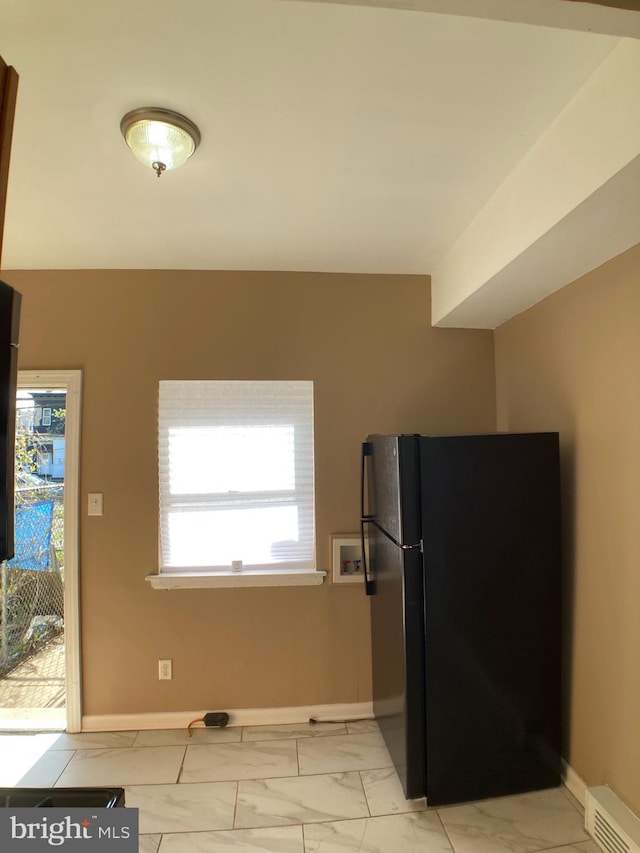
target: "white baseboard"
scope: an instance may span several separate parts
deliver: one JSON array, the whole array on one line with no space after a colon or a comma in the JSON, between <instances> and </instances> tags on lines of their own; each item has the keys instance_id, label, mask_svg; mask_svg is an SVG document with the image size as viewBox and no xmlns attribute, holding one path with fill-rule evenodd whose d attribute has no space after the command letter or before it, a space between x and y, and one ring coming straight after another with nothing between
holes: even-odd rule
<instances>
[{"instance_id":1,"label":"white baseboard","mask_svg":"<svg viewBox=\"0 0 640 853\"><path fill-rule=\"evenodd\" d=\"M569 791L584 808L585 805L585 799L587 787L586 783L582 780L569 764L563 758L562 763L562 775L563 783Z\"/></svg>"},{"instance_id":2,"label":"white baseboard","mask_svg":"<svg viewBox=\"0 0 640 853\"><path fill-rule=\"evenodd\" d=\"M307 722L312 717L319 721L341 721L373 718L373 702L364 702L271 708L261 708L229 710L229 726L271 725ZM105 715L89 715L82 718L82 732L148 730L185 728L192 721L203 717L207 710L227 710L218 708L195 711Z\"/></svg>"},{"instance_id":3,"label":"white baseboard","mask_svg":"<svg viewBox=\"0 0 640 853\"><path fill-rule=\"evenodd\" d=\"M229 711L229 726L244 726L275 725L293 723L307 723L311 717L320 722L373 719L373 702L363 702L270 708L237 709ZM82 732L88 732L175 729L186 728L190 722L203 717L207 710L198 711L103 715L90 715L82 717ZM561 775L564 785L584 808L587 785L567 762L563 758Z\"/></svg>"}]
</instances>

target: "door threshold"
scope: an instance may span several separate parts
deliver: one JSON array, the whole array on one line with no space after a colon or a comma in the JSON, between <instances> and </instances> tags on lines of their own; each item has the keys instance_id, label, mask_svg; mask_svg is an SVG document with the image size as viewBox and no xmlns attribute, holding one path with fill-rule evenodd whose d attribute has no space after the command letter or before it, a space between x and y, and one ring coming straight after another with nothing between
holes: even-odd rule
<instances>
[{"instance_id":1,"label":"door threshold","mask_svg":"<svg viewBox=\"0 0 640 853\"><path fill-rule=\"evenodd\" d=\"M46 709L14 708L16 709L0 709L0 731L62 731L66 729L67 722L65 709L56 708Z\"/></svg>"}]
</instances>

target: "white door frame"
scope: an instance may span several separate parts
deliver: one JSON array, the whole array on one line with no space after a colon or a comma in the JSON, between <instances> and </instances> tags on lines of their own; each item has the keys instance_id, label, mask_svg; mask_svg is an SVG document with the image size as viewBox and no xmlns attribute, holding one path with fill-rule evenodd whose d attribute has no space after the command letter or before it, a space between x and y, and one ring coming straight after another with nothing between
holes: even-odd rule
<instances>
[{"instance_id":1,"label":"white door frame","mask_svg":"<svg viewBox=\"0 0 640 853\"><path fill-rule=\"evenodd\" d=\"M64 505L64 565L65 569L64 602L66 687L66 706L67 732L80 732L82 715L81 700L80 625L79 572L79 477L82 370L18 370L17 388L50 389L62 389L66 390Z\"/></svg>"}]
</instances>

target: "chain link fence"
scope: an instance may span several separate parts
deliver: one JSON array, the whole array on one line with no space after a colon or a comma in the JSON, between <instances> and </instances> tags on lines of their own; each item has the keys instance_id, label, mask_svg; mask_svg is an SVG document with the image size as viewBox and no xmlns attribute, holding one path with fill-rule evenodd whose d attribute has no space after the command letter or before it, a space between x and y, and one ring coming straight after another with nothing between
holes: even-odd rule
<instances>
[{"instance_id":1,"label":"chain link fence","mask_svg":"<svg viewBox=\"0 0 640 853\"><path fill-rule=\"evenodd\" d=\"M64 487L62 483L37 482L42 478L32 477L34 481L19 485L16 490L15 542L15 557L0 566L0 679L64 631Z\"/></svg>"}]
</instances>

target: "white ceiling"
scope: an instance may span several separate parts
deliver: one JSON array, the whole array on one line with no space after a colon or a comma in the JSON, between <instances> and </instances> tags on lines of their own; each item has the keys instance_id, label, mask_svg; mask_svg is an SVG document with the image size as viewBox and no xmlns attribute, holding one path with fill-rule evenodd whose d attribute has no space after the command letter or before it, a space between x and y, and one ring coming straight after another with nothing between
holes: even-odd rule
<instances>
[{"instance_id":1,"label":"white ceiling","mask_svg":"<svg viewBox=\"0 0 640 853\"><path fill-rule=\"evenodd\" d=\"M20 73L2 264L6 269L129 268L223 269L436 274L477 216L620 45L618 36L411 10L297 0L115 0L100 4L79 0L3 0L0 9L0 55ZM147 104L182 111L200 127L203 143L185 167L157 178L134 159L119 133L120 117L129 110ZM493 316L480 325L497 325Z\"/></svg>"}]
</instances>

